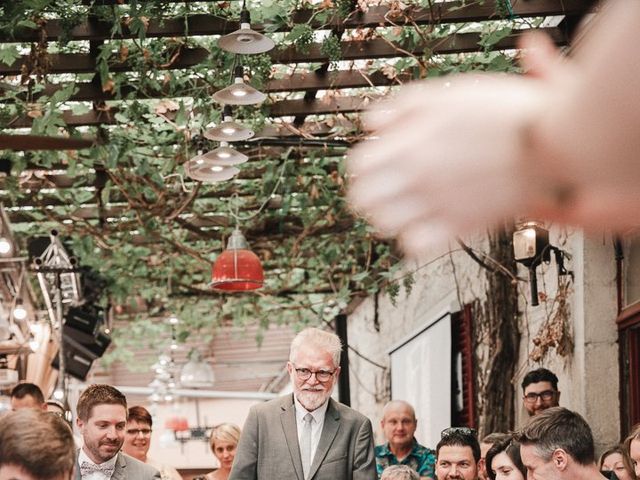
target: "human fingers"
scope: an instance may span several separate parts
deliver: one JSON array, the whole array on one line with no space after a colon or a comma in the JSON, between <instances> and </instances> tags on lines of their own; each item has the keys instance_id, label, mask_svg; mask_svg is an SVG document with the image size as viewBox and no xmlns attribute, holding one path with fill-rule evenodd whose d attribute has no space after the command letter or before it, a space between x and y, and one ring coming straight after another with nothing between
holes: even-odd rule
<instances>
[{"instance_id":1,"label":"human fingers","mask_svg":"<svg viewBox=\"0 0 640 480\"><path fill-rule=\"evenodd\" d=\"M373 104L364 117L364 123L367 129L372 131L376 131L387 128L408 117L417 114L422 113L432 105L440 100L443 89L449 89L455 80L451 78L445 79L432 79L413 82L404 86L394 93L392 97L385 99Z\"/></svg>"},{"instance_id":2,"label":"human fingers","mask_svg":"<svg viewBox=\"0 0 640 480\"><path fill-rule=\"evenodd\" d=\"M529 32L521 37L519 43L523 53L521 59L521 64L528 75L537 78L548 78L554 75L561 60L561 56L559 51L555 46L549 36L540 32Z\"/></svg>"},{"instance_id":3,"label":"human fingers","mask_svg":"<svg viewBox=\"0 0 640 480\"><path fill-rule=\"evenodd\" d=\"M419 258L428 252L445 248L454 236L453 232L450 226L447 222L443 222L438 219L429 219L431 220L418 221L414 222L411 226L401 232L397 237L400 247L407 257L412 258Z\"/></svg>"}]
</instances>

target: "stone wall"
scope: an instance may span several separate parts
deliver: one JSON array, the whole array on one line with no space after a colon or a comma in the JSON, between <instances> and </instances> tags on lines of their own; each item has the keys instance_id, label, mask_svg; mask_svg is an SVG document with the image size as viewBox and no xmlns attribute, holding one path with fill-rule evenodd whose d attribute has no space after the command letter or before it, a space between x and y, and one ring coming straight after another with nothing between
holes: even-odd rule
<instances>
[{"instance_id":1,"label":"stone wall","mask_svg":"<svg viewBox=\"0 0 640 480\"><path fill-rule=\"evenodd\" d=\"M586 237L580 232L552 228L550 235L551 243L565 250L571 257L566 266L574 272L574 282L568 282L568 291L558 290L557 268L554 260L538 269L539 290L548 296L536 307L530 307L528 281L518 281L520 352L511 381L515 407L515 426L521 426L527 419L522 405L520 383L523 376L530 369L545 365L560 377L561 405L582 413L592 425L599 449L618 440L619 430L618 366L617 331L614 321L616 316L615 263L611 239L604 235ZM419 328L430 318L448 308L453 311L460 305L476 301L480 305L486 304L489 273L452 243L452 252L435 251L418 261L405 264L400 276L415 270L415 283L409 295L402 288L394 305L386 294L380 293L377 298L367 298L349 317L349 341L357 353L350 351L352 405L373 419L378 443L382 441L379 421L383 405L390 398L388 348ZM559 297L565 297L567 304L569 336L574 349L559 355L554 347L541 359L535 355L533 340L537 337L547 338L541 330L544 324L556 326ZM475 365L477 376L487 375L483 351L489 338L478 341L477 355L481 363ZM478 235L467 242L476 251L488 251L487 235ZM521 266L517 273L523 279L527 277L526 269Z\"/></svg>"}]
</instances>

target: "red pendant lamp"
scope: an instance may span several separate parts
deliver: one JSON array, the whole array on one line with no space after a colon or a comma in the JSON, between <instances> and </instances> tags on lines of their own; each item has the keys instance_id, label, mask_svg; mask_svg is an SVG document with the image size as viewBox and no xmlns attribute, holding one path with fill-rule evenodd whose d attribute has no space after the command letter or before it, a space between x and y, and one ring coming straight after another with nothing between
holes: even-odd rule
<instances>
[{"instance_id":1,"label":"red pendant lamp","mask_svg":"<svg viewBox=\"0 0 640 480\"><path fill-rule=\"evenodd\" d=\"M264 275L262 266L259 257L249 249L248 243L240 230L236 227L228 241L226 250L219 255L214 263L212 270L212 280L209 286L214 290L226 292L235 292L255 290L261 288L264 283Z\"/></svg>"}]
</instances>

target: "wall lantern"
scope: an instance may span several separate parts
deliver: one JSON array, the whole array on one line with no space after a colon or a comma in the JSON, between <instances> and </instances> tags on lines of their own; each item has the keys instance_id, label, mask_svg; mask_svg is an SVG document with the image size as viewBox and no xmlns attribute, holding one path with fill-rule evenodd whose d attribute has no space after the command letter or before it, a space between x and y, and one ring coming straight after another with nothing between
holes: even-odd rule
<instances>
[{"instance_id":1,"label":"wall lantern","mask_svg":"<svg viewBox=\"0 0 640 480\"><path fill-rule=\"evenodd\" d=\"M212 269L212 280L209 286L215 290L225 292L232 292L256 290L262 287L264 283L264 273L260 260L257 255L250 250L247 242L244 236L238 228L236 228L229 239L226 250L217 257Z\"/></svg>"},{"instance_id":2,"label":"wall lantern","mask_svg":"<svg viewBox=\"0 0 640 480\"><path fill-rule=\"evenodd\" d=\"M543 262L549 263L551 258L551 252L555 253L554 254L558 270L558 275L571 275L573 279L573 272L567 271L564 265L564 259L569 257L568 253L554 246L549 243L549 231L543 227L540 223L532 221L528 221L518 226L513 235L513 244L515 260L528 268L529 275L531 298L531 306L539 306L536 268Z\"/></svg>"}]
</instances>

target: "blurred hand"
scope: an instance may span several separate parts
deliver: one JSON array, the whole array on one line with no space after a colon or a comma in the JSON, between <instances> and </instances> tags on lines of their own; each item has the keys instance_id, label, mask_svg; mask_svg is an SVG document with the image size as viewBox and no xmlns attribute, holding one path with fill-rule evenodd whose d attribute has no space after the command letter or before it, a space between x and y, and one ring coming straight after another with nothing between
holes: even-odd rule
<instances>
[{"instance_id":1,"label":"blurred hand","mask_svg":"<svg viewBox=\"0 0 640 480\"><path fill-rule=\"evenodd\" d=\"M620 230L640 221L640 171L635 152L640 151L640 122L636 121L640 96L626 77L634 72L623 68L616 89L605 84L601 67L603 46L610 40L609 51L619 46L620 40L607 38L607 28L600 29L601 47L590 48L597 60L589 62L589 58L564 63L549 39L539 34L526 35L522 43L526 75L470 74L417 83L403 88L395 98L379 103L365 118L373 139L360 143L349 155L348 166L351 176L349 199L357 212L363 215L383 234L397 237L407 254L415 254L450 238L486 227L504 218L519 215L598 228L606 226ZM628 35L639 36L629 20ZM599 81L595 86L585 72Z\"/></svg>"},{"instance_id":2,"label":"blurred hand","mask_svg":"<svg viewBox=\"0 0 640 480\"><path fill-rule=\"evenodd\" d=\"M532 196L542 193L535 176L535 166L528 163L525 128L543 111L552 106L543 86L547 65L557 63L546 58L536 57L531 59L533 77L493 74L462 75L418 83L403 88L397 96L376 106L365 119L377 138L358 145L349 156L348 167L352 176L349 198L354 208L365 215L383 234L397 236L408 253L417 253L430 245L493 223L501 218L531 209ZM556 56L555 50L547 49L540 52L544 57Z\"/></svg>"}]
</instances>

